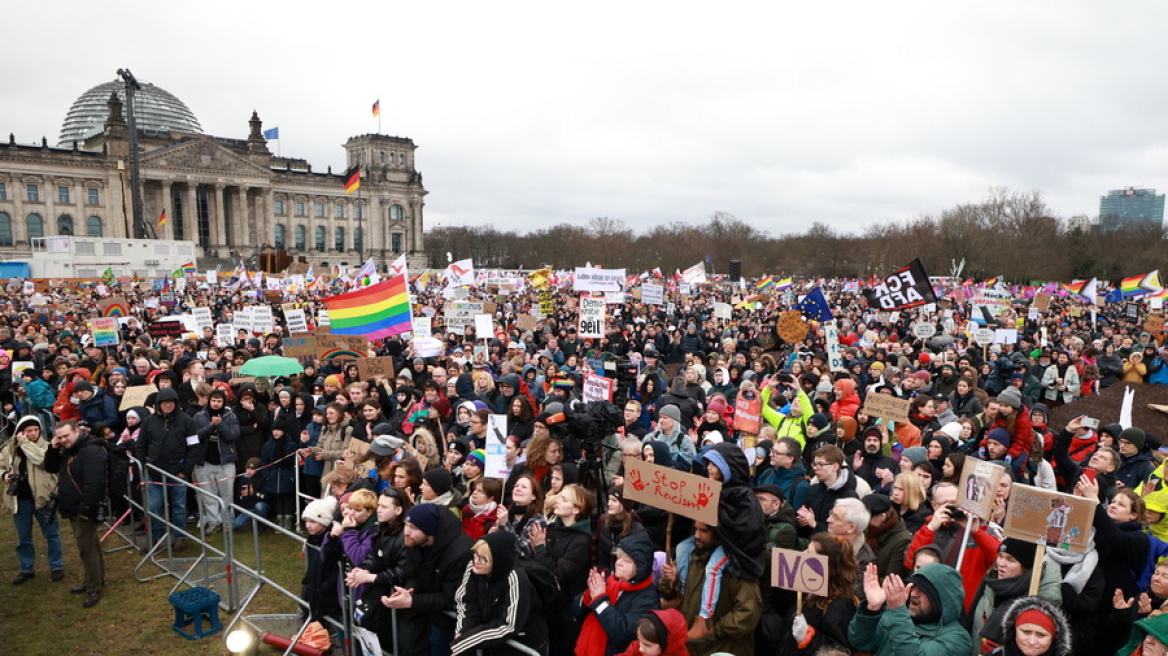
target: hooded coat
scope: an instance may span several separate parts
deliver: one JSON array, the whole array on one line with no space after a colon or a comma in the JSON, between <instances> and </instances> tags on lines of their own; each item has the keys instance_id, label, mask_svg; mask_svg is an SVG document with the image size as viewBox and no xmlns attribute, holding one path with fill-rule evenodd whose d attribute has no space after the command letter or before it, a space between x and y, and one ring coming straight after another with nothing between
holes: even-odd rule
<instances>
[{"instance_id":1,"label":"hooded coat","mask_svg":"<svg viewBox=\"0 0 1168 656\"><path fill-rule=\"evenodd\" d=\"M426 547L407 547L407 555L410 563L411 581L407 588L413 588L413 611L433 626L448 630L454 627L454 621L447 612L454 609L454 598L467 564L471 557L472 540L462 532L461 521L449 512L438 512L438 525L432 546Z\"/></svg>"},{"instance_id":2,"label":"hooded coat","mask_svg":"<svg viewBox=\"0 0 1168 656\"><path fill-rule=\"evenodd\" d=\"M48 448L45 455L44 467L47 472L58 475L58 510L63 518L70 519L76 516L85 519L95 519L98 506L106 499L108 455L102 439L82 433L69 449Z\"/></svg>"},{"instance_id":3,"label":"hooded coat","mask_svg":"<svg viewBox=\"0 0 1168 656\"><path fill-rule=\"evenodd\" d=\"M971 633L974 637L970 652L974 655L982 653L981 639L984 638L995 645L1004 643L1005 635L1000 632L1010 602L1027 597L1032 571L1027 567L1020 575L1006 579L999 579L995 570L991 569L981 583L981 587L969 615ZM1061 604L1061 569L1055 564L1045 560L1042 565L1038 595L1056 604Z\"/></svg>"},{"instance_id":4,"label":"hooded coat","mask_svg":"<svg viewBox=\"0 0 1168 656\"><path fill-rule=\"evenodd\" d=\"M651 612L657 619L667 632L667 636L662 636L664 644L661 644L661 656L690 656L687 647L687 628L684 616L679 611L671 609L669 610L655 610ZM635 637L620 656L641 656L640 643Z\"/></svg>"},{"instance_id":5,"label":"hooded coat","mask_svg":"<svg viewBox=\"0 0 1168 656\"><path fill-rule=\"evenodd\" d=\"M767 484L773 484L779 486L785 497L796 510L804 505L804 500L810 485L802 459L795 459L792 468L770 468L756 481L756 487Z\"/></svg>"},{"instance_id":6,"label":"hooded coat","mask_svg":"<svg viewBox=\"0 0 1168 656\"><path fill-rule=\"evenodd\" d=\"M516 565L516 537L512 533L498 531L485 536L482 541L491 549L492 569L490 574L480 575L473 572L473 561L467 563L462 573L461 583L454 597L456 612L455 635L450 650L454 654L471 653L480 648L488 654L499 656L523 653L505 643L511 639L540 652L546 650L548 631L537 592L524 570Z\"/></svg>"},{"instance_id":7,"label":"hooded coat","mask_svg":"<svg viewBox=\"0 0 1168 656\"><path fill-rule=\"evenodd\" d=\"M50 448L51 436L47 435L42 422L36 416L26 415L17 422L14 435L0 450L0 475L10 472L15 474L20 473L22 462L36 509L41 509L50 503L50 498L57 488L57 475L45 471L44 464L46 453ZM34 442L28 440L20 433L30 424L37 424L41 426L41 437ZM15 515L18 510L17 495L3 494L3 506Z\"/></svg>"},{"instance_id":8,"label":"hooded coat","mask_svg":"<svg viewBox=\"0 0 1168 656\"><path fill-rule=\"evenodd\" d=\"M164 388L155 395L155 412L144 418L138 439L138 455L144 454L148 462L173 475L183 475L189 480L197 463L201 460L201 447L197 432L198 428L194 420L179 407L179 396L173 388ZM164 401L174 401L176 408L171 414L163 414L161 407Z\"/></svg>"},{"instance_id":9,"label":"hooded coat","mask_svg":"<svg viewBox=\"0 0 1168 656\"><path fill-rule=\"evenodd\" d=\"M749 465L742 450L733 444L722 443L714 445L704 457L709 462L713 462L721 468L717 461L720 457L729 470L729 477L724 470L718 509L718 525L715 530L724 549L731 560L728 571L738 577L750 581L758 580L762 576L764 569L763 557L766 545L765 518L757 498L749 485L750 478Z\"/></svg>"},{"instance_id":10,"label":"hooded coat","mask_svg":"<svg viewBox=\"0 0 1168 656\"><path fill-rule=\"evenodd\" d=\"M608 590L617 590L615 599L607 592L603 595L593 598L589 590L576 597L573 604L573 611L577 620L584 622L578 641L576 656L611 656L618 653L631 640L636 641L636 623L648 612L657 608L659 604L658 591L652 580L654 559L654 546L646 534L631 534L620 541L619 548L631 557L637 567L633 581L618 583L613 575L608 576ZM604 649L600 651L597 633L590 625L600 629L603 635ZM595 618L595 624L589 621L589 617Z\"/></svg>"},{"instance_id":11,"label":"hooded coat","mask_svg":"<svg viewBox=\"0 0 1168 656\"><path fill-rule=\"evenodd\" d=\"M1132 628L1128 642L1116 653L1125 656L1137 656L1142 653L1142 643L1148 635L1152 635L1163 643L1168 644L1168 613L1155 616L1150 616L1136 622Z\"/></svg>"},{"instance_id":12,"label":"hooded coat","mask_svg":"<svg viewBox=\"0 0 1168 656\"><path fill-rule=\"evenodd\" d=\"M1055 628L1052 645L1043 656L1071 656L1073 643L1071 626L1059 606L1041 597L1029 596L1012 600L1006 607L996 632L1004 638L1002 644L990 653L994 656L1008 656L1021 653L1017 648L1015 637L1016 622L1019 615L1028 610L1040 610L1054 621Z\"/></svg>"},{"instance_id":13,"label":"hooded coat","mask_svg":"<svg viewBox=\"0 0 1168 656\"><path fill-rule=\"evenodd\" d=\"M860 398L856 390L856 385L855 381L849 378L843 378L835 383L835 389L843 393L842 397L832 403L830 411L833 421L837 421L845 417L854 418L860 409L861 403Z\"/></svg>"},{"instance_id":14,"label":"hooded coat","mask_svg":"<svg viewBox=\"0 0 1168 656\"><path fill-rule=\"evenodd\" d=\"M930 595L936 617L918 623L910 615L907 604L893 609L886 608L873 612L863 603L847 628L852 649L880 656L951 656L971 652L970 634L959 624L963 606L963 593L961 576L954 568L938 563L931 563L921 568L912 578L919 576L932 586L935 596Z\"/></svg>"}]
</instances>

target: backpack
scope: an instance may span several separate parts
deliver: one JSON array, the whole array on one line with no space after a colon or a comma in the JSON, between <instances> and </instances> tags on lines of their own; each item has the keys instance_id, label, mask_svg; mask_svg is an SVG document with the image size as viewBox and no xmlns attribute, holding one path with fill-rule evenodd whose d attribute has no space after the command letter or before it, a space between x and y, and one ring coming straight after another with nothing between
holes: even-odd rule
<instances>
[{"instance_id":1,"label":"backpack","mask_svg":"<svg viewBox=\"0 0 1168 656\"><path fill-rule=\"evenodd\" d=\"M544 615L551 627L566 624L569 620L568 610L570 606L553 572L543 565L524 558L517 558L515 566L526 574L535 591L543 610Z\"/></svg>"}]
</instances>

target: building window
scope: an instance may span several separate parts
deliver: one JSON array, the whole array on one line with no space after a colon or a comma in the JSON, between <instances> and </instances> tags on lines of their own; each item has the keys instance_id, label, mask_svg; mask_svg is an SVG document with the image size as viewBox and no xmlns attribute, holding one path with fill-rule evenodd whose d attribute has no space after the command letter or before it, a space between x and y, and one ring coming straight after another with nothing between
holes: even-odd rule
<instances>
[{"instance_id":1,"label":"building window","mask_svg":"<svg viewBox=\"0 0 1168 656\"><path fill-rule=\"evenodd\" d=\"M315 216L318 218L325 218L325 204L322 202L317 202L315 205Z\"/></svg>"},{"instance_id":2,"label":"building window","mask_svg":"<svg viewBox=\"0 0 1168 656\"><path fill-rule=\"evenodd\" d=\"M39 193L39 188L37 184L26 184L26 196L28 202L40 202Z\"/></svg>"},{"instance_id":3,"label":"building window","mask_svg":"<svg viewBox=\"0 0 1168 656\"><path fill-rule=\"evenodd\" d=\"M302 225L296 225L294 234L295 248L303 252L306 248L306 228Z\"/></svg>"},{"instance_id":4,"label":"building window","mask_svg":"<svg viewBox=\"0 0 1168 656\"><path fill-rule=\"evenodd\" d=\"M6 213L0 212L0 246L13 246L13 235L11 217Z\"/></svg>"},{"instance_id":5,"label":"building window","mask_svg":"<svg viewBox=\"0 0 1168 656\"><path fill-rule=\"evenodd\" d=\"M335 207L335 218L344 218L344 205L341 203L337 203Z\"/></svg>"},{"instance_id":6,"label":"building window","mask_svg":"<svg viewBox=\"0 0 1168 656\"><path fill-rule=\"evenodd\" d=\"M337 252L345 252L345 229L341 227L337 227L335 230L335 248Z\"/></svg>"},{"instance_id":7,"label":"building window","mask_svg":"<svg viewBox=\"0 0 1168 656\"><path fill-rule=\"evenodd\" d=\"M391 234L391 249L394 254L401 253L402 249L402 235L397 233Z\"/></svg>"},{"instance_id":8,"label":"building window","mask_svg":"<svg viewBox=\"0 0 1168 656\"><path fill-rule=\"evenodd\" d=\"M390 206L389 211L389 220L394 221L401 221L404 215L403 208L399 205L395 204Z\"/></svg>"},{"instance_id":9,"label":"building window","mask_svg":"<svg viewBox=\"0 0 1168 656\"><path fill-rule=\"evenodd\" d=\"M295 216L306 216L305 203L298 200L295 204Z\"/></svg>"},{"instance_id":10,"label":"building window","mask_svg":"<svg viewBox=\"0 0 1168 656\"><path fill-rule=\"evenodd\" d=\"M277 215L284 215L285 211L284 206L284 201L277 199L274 203L274 213Z\"/></svg>"},{"instance_id":11,"label":"building window","mask_svg":"<svg viewBox=\"0 0 1168 656\"><path fill-rule=\"evenodd\" d=\"M86 221L86 235L93 237L103 237L103 223L101 218L96 216L89 216Z\"/></svg>"},{"instance_id":12,"label":"building window","mask_svg":"<svg viewBox=\"0 0 1168 656\"><path fill-rule=\"evenodd\" d=\"M363 206L359 204L355 206L355 217L358 221L363 219Z\"/></svg>"},{"instance_id":13,"label":"building window","mask_svg":"<svg viewBox=\"0 0 1168 656\"><path fill-rule=\"evenodd\" d=\"M44 226L42 217L38 214L33 213L26 216L26 227L29 238L44 238Z\"/></svg>"},{"instance_id":14,"label":"building window","mask_svg":"<svg viewBox=\"0 0 1168 656\"><path fill-rule=\"evenodd\" d=\"M359 227L354 229L354 248L359 254L363 249L363 229Z\"/></svg>"},{"instance_id":15,"label":"building window","mask_svg":"<svg viewBox=\"0 0 1168 656\"><path fill-rule=\"evenodd\" d=\"M405 164L405 157L403 153L399 153L399 162L398 162L400 166L404 166Z\"/></svg>"},{"instance_id":16,"label":"building window","mask_svg":"<svg viewBox=\"0 0 1168 656\"><path fill-rule=\"evenodd\" d=\"M71 236L75 234L74 229L74 222L72 217L68 215L60 215L57 220L57 234Z\"/></svg>"},{"instance_id":17,"label":"building window","mask_svg":"<svg viewBox=\"0 0 1168 656\"><path fill-rule=\"evenodd\" d=\"M276 224L274 227L274 234L275 248L281 250L285 248L286 236L286 227L282 224Z\"/></svg>"},{"instance_id":18,"label":"building window","mask_svg":"<svg viewBox=\"0 0 1168 656\"><path fill-rule=\"evenodd\" d=\"M8 200L7 199L6 183L0 181L0 201Z\"/></svg>"},{"instance_id":19,"label":"building window","mask_svg":"<svg viewBox=\"0 0 1168 656\"><path fill-rule=\"evenodd\" d=\"M90 205L99 205L100 201L99 190L94 188L87 189L87 203Z\"/></svg>"},{"instance_id":20,"label":"building window","mask_svg":"<svg viewBox=\"0 0 1168 656\"><path fill-rule=\"evenodd\" d=\"M58 186L58 203L65 204L70 204L70 189L66 186Z\"/></svg>"},{"instance_id":21,"label":"building window","mask_svg":"<svg viewBox=\"0 0 1168 656\"><path fill-rule=\"evenodd\" d=\"M326 249L326 228L323 226L317 226L315 230L315 247L318 252L324 252Z\"/></svg>"}]
</instances>

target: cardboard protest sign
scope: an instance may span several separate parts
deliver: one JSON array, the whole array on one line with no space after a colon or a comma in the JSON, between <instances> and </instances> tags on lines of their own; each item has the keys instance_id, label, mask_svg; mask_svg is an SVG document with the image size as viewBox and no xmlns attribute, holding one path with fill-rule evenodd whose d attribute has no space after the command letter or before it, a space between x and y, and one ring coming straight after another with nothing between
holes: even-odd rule
<instances>
[{"instance_id":1,"label":"cardboard protest sign","mask_svg":"<svg viewBox=\"0 0 1168 656\"><path fill-rule=\"evenodd\" d=\"M499 414L488 415L488 424L485 449L484 477L506 479L509 475L509 469L506 463L505 452L505 445L507 433L507 415Z\"/></svg>"},{"instance_id":2,"label":"cardboard protest sign","mask_svg":"<svg viewBox=\"0 0 1168 656\"><path fill-rule=\"evenodd\" d=\"M120 342L120 335L118 329L118 319L113 317L106 318L96 318L90 320L90 329L93 336L93 344L98 347L115 346Z\"/></svg>"},{"instance_id":3,"label":"cardboard protest sign","mask_svg":"<svg viewBox=\"0 0 1168 656\"><path fill-rule=\"evenodd\" d=\"M316 335L316 342L315 357L322 359L340 358L354 360L366 356L368 349L368 338L363 335L340 335L332 334L322 335L319 331Z\"/></svg>"},{"instance_id":4,"label":"cardboard protest sign","mask_svg":"<svg viewBox=\"0 0 1168 656\"><path fill-rule=\"evenodd\" d=\"M579 322L578 333L581 338L602 338L605 334L605 301L601 298L584 297L580 299Z\"/></svg>"},{"instance_id":5,"label":"cardboard protest sign","mask_svg":"<svg viewBox=\"0 0 1168 656\"><path fill-rule=\"evenodd\" d=\"M1049 309L1052 296L1045 294L1038 294L1034 297L1033 306L1041 311L1045 311Z\"/></svg>"},{"instance_id":6,"label":"cardboard protest sign","mask_svg":"<svg viewBox=\"0 0 1168 656\"><path fill-rule=\"evenodd\" d=\"M1006 536L1034 543L1083 553L1087 551L1093 524L1095 500L1016 483L1012 486L1007 508L1004 530Z\"/></svg>"},{"instance_id":7,"label":"cardboard protest sign","mask_svg":"<svg viewBox=\"0 0 1168 656\"><path fill-rule=\"evenodd\" d=\"M586 375L583 382L582 398L585 402L598 401L605 401L612 402L615 390L615 380L597 375Z\"/></svg>"},{"instance_id":8,"label":"cardboard protest sign","mask_svg":"<svg viewBox=\"0 0 1168 656\"><path fill-rule=\"evenodd\" d=\"M1157 315L1149 315L1144 326L1144 330L1150 334L1155 335L1159 333L1164 329L1165 321L1164 317Z\"/></svg>"},{"instance_id":9,"label":"cardboard protest sign","mask_svg":"<svg viewBox=\"0 0 1168 656\"><path fill-rule=\"evenodd\" d=\"M884 393L872 393L867 396L862 412L868 415L893 421L902 422L908 421L908 414L911 403L909 399L901 399Z\"/></svg>"},{"instance_id":10,"label":"cardboard protest sign","mask_svg":"<svg viewBox=\"0 0 1168 656\"><path fill-rule=\"evenodd\" d=\"M368 451L369 447L369 443L359 439L351 439L343 456L344 465L337 463L337 466L344 466L354 470L357 466L356 464ZM300 436L293 436L297 438Z\"/></svg>"},{"instance_id":11,"label":"cardboard protest sign","mask_svg":"<svg viewBox=\"0 0 1168 656\"><path fill-rule=\"evenodd\" d=\"M996 492L1002 476L1005 474L1005 467L971 457L966 457L959 481L959 497L958 506L963 510L983 520L987 519L992 511Z\"/></svg>"},{"instance_id":12,"label":"cardboard protest sign","mask_svg":"<svg viewBox=\"0 0 1168 656\"><path fill-rule=\"evenodd\" d=\"M382 377L391 380L394 376L393 356L381 356L379 357L371 357L359 358L356 362L361 380L369 380L376 377Z\"/></svg>"},{"instance_id":13,"label":"cardboard protest sign","mask_svg":"<svg viewBox=\"0 0 1168 656\"><path fill-rule=\"evenodd\" d=\"M779 335L786 343L796 343L805 338L809 330L809 325L803 320L801 312L797 310L790 310L782 314L777 325Z\"/></svg>"},{"instance_id":14,"label":"cardboard protest sign","mask_svg":"<svg viewBox=\"0 0 1168 656\"><path fill-rule=\"evenodd\" d=\"M737 396L735 403L735 409L733 421L733 429L748 435L758 435L761 429L761 400L756 392L749 390L741 390Z\"/></svg>"},{"instance_id":15,"label":"cardboard protest sign","mask_svg":"<svg viewBox=\"0 0 1168 656\"><path fill-rule=\"evenodd\" d=\"M157 387L152 384L149 385L126 387L119 410L124 411L136 406L144 406L148 397L157 391Z\"/></svg>"},{"instance_id":16,"label":"cardboard protest sign","mask_svg":"<svg viewBox=\"0 0 1168 656\"><path fill-rule=\"evenodd\" d=\"M827 595L828 587L828 556L813 554L797 550L774 548L771 554L771 586L821 596Z\"/></svg>"},{"instance_id":17,"label":"cardboard protest sign","mask_svg":"<svg viewBox=\"0 0 1168 656\"><path fill-rule=\"evenodd\" d=\"M295 332L282 340L282 346L283 354L288 357L313 357L315 354L317 341L315 334L304 332Z\"/></svg>"},{"instance_id":18,"label":"cardboard protest sign","mask_svg":"<svg viewBox=\"0 0 1168 656\"><path fill-rule=\"evenodd\" d=\"M624 461L625 473L625 498L671 512L714 526L718 523L718 505L722 483L707 478L687 473L673 468L646 462L634 457L626 457Z\"/></svg>"},{"instance_id":19,"label":"cardboard protest sign","mask_svg":"<svg viewBox=\"0 0 1168 656\"><path fill-rule=\"evenodd\" d=\"M840 344L838 330L834 320L824 324L824 330L829 369L832 371L846 371L845 363L842 350Z\"/></svg>"},{"instance_id":20,"label":"cardboard protest sign","mask_svg":"<svg viewBox=\"0 0 1168 656\"><path fill-rule=\"evenodd\" d=\"M912 325L912 332L914 336L920 339L928 339L934 336L937 332L936 326L930 322L919 322Z\"/></svg>"},{"instance_id":21,"label":"cardboard protest sign","mask_svg":"<svg viewBox=\"0 0 1168 656\"><path fill-rule=\"evenodd\" d=\"M246 383L253 383L257 380L255 376L235 376L228 380L229 384L233 386L237 386Z\"/></svg>"}]
</instances>

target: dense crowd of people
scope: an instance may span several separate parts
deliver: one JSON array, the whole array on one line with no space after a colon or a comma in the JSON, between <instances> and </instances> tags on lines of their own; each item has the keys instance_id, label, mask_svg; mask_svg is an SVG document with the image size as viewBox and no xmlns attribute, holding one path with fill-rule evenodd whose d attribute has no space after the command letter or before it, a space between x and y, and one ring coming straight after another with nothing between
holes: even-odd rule
<instances>
[{"instance_id":1,"label":"dense crowd of people","mask_svg":"<svg viewBox=\"0 0 1168 656\"><path fill-rule=\"evenodd\" d=\"M149 302L152 293L122 289L130 308L117 347L97 348L87 321L99 315L100 292L90 283L42 294L48 314L21 295L4 298L0 345L12 365L0 372L0 400L13 420L0 465L17 531L18 586L37 575L33 527L43 534L52 581L66 579L57 516L70 520L85 569L84 582L70 590L96 606L105 585L98 528L122 518L179 552L195 534L264 529L255 516L304 536L306 564L302 588L305 615L364 627L404 654L521 653L588 656L623 654L997 654L1035 656L1165 654L1168 646L1168 499L1157 427L1121 426L1118 412L1051 425L1051 411L1114 385L1168 384L1168 350L1122 307L1080 313L1073 298L1057 298L1034 319L1021 298L997 316L998 327L1017 329L1016 339L986 347L972 342L971 308L964 302L876 314L844 280L823 287L839 331L837 368L822 324L810 321L806 338L785 342L776 324L795 292L736 305L730 320L714 317L715 303L742 301L737 285L709 283L667 305L609 304L604 338L580 337L573 292L556 290L554 313L532 316L540 295L530 290L497 299L492 335L444 329L442 289L414 288L414 316L429 308L442 352L423 355L401 336L373 341L368 356L393 356L395 374L363 379L354 360L299 357L304 373L253 380L236 372L248 359L282 353L287 326L222 343L210 327L200 336L152 337L151 324L171 311L207 306L218 324L264 297L257 290L191 284L176 308ZM1012 485L1030 485L1098 500L1086 552L1030 543L1004 533ZM624 476L628 457L720 481L717 526L695 521L627 498ZM802 596L771 585L770 552L774 548L803 550L827 557L827 592ZM958 479L969 457L1000 463L1006 470L987 518L960 511ZM491 415L506 415L506 476L486 476ZM875 394L908 400L907 422L868 416L864 404ZM734 420L739 400L760 398L760 430L746 435ZM613 403L583 399L586 377L614 378ZM289 293L315 326L324 293ZM128 388L156 387L139 405L124 407ZM146 500L154 520L134 512L126 497ZM918 340L913 324L933 323L936 335ZM176 480L193 482L205 491L194 499Z\"/></svg>"}]
</instances>

